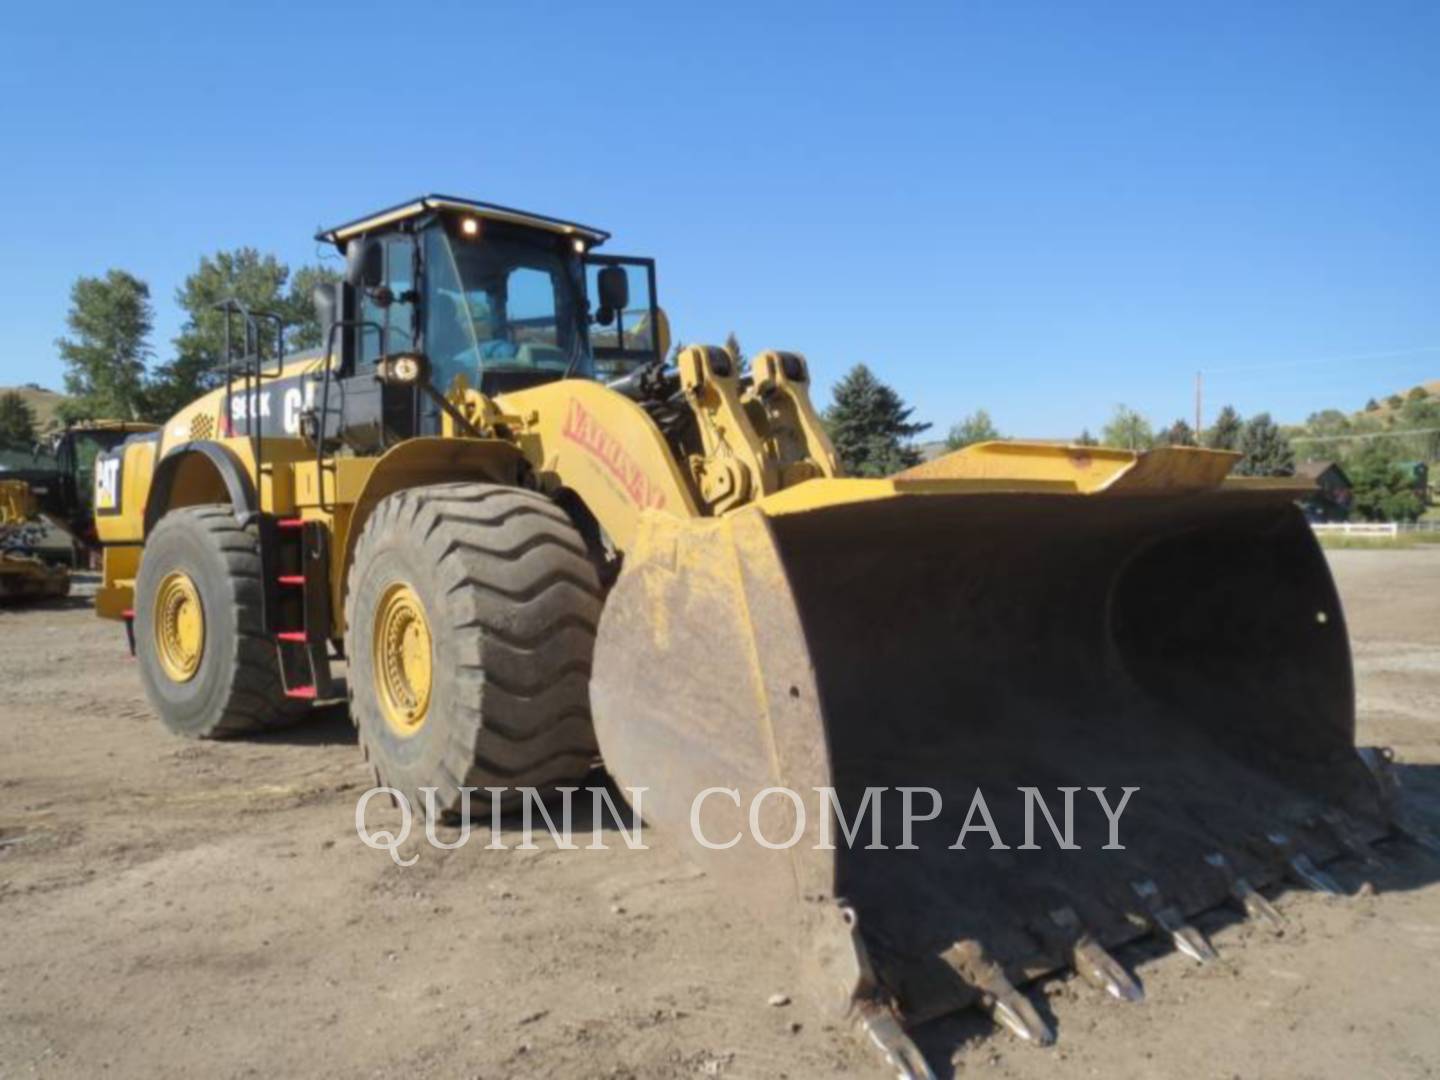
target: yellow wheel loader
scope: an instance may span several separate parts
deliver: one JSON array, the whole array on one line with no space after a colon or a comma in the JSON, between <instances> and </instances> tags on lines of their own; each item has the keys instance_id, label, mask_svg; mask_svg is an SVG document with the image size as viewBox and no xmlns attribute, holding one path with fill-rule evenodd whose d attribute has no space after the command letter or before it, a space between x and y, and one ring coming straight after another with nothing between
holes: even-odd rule
<instances>
[{"instance_id":1,"label":"yellow wheel loader","mask_svg":"<svg viewBox=\"0 0 1440 1080\"><path fill-rule=\"evenodd\" d=\"M592 227L470 200L429 195L320 233L347 261L343 283L316 292L329 341L315 354L286 357L279 320L227 304L232 335L215 391L97 461L95 505L106 561L97 610L129 626L147 695L171 730L198 737L230 735L295 721L315 704L347 693L362 747L379 780L413 798L435 788L437 814L457 811L465 788L553 788L584 776L599 754L622 786L644 790L643 814L796 940L816 1003L854 1022L903 1076L930 1075L905 1028L952 1009L978 1003L1029 1040L1052 1036L1020 986L1067 966L1121 999L1141 992L1112 950L1145 933L1161 933L1197 960L1213 955L1191 917L1230 902L1263 919L1280 918L1261 891L1287 880L1331 888L1324 864L1389 834L1394 824L1380 784L1356 751L1350 661L1343 615L1323 557L1295 503L1297 482L1229 478L1236 454L1195 449L1119 450L1022 443L979 444L887 479L845 478L810 399L808 363L795 352L764 351L743 378L723 348L686 346L672 363L651 260L598 254L608 234ZM1040 808L1058 842L1033 843ZM331 667L342 654L349 666L343 690Z\"/></svg>"},{"instance_id":2,"label":"yellow wheel loader","mask_svg":"<svg viewBox=\"0 0 1440 1080\"><path fill-rule=\"evenodd\" d=\"M38 517L39 502L30 485L24 479L0 478L0 601L45 599L67 596L70 590L69 570L65 567L48 563L36 553L35 546L44 528Z\"/></svg>"}]
</instances>

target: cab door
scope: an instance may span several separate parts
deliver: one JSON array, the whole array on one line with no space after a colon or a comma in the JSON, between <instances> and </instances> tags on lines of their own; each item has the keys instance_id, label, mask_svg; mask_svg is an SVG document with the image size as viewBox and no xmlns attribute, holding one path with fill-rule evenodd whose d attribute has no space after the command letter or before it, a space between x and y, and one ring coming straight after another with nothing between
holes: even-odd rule
<instances>
[{"instance_id":1,"label":"cab door","mask_svg":"<svg viewBox=\"0 0 1440 1080\"><path fill-rule=\"evenodd\" d=\"M398 232L376 240L383 254L383 286L370 289L360 288L358 341L353 369L338 384L343 412L341 439L358 453L371 453L420 433L421 419L419 390L413 386L389 386L375 379L376 362L383 357L416 350L417 340L417 288L418 254L414 235Z\"/></svg>"}]
</instances>

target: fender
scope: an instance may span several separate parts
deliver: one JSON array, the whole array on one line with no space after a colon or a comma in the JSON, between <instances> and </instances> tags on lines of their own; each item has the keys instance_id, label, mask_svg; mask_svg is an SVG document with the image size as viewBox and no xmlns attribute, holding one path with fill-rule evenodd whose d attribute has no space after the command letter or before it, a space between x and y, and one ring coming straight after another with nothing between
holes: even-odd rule
<instances>
[{"instance_id":1,"label":"fender","mask_svg":"<svg viewBox=\"0 0 1440 1080\"><path fill-rule=\"evenodd\" d=\"M389 494L425 485L470 480L510 486L523 486L529 464L519 448L506 440L417 437L396 444L373 464L349 512L336 522L337 558L332 562L332 593L336 627L343 629L345 600L349 572L360 533L377 504Z\"/></svg>"},{"instance_id":2,"label":"fender","mask_svg":"<svg viewBox=\"0 0 1440 1080\"><path fill-rule=\"evenodd\" d=\"M212 441L192 441L180 445L165 454L157 465L151 484L144 517L144 532L147 536L172 504L173 487L182 465L202 458L209 464L223 484L236 517L242 525L247 524L259 510L254 485L242 461L227 447Z\"/></svg>"}]
</instances>

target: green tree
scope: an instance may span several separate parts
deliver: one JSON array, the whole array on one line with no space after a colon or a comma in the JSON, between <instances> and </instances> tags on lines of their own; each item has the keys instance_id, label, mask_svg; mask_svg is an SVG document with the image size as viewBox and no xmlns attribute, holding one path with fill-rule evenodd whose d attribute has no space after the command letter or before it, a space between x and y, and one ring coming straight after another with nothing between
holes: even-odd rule
<instances>
[{"instance_id":1,"label":"green tree","mask_svg":"<svg viewBox=\"0 0 1440 1080\"><path fill-rule=\"evenodd\" d=\"M1393 409L1398 409L1403 405L1404 399L1398 394L1393 394L1386 398L1386 404Z\"/></svg>"},{"instance_id":2,"label":"green tree","mask_svg":"<svg viewBox=\"0 0 1440 1080\"><path fill-rule=\"evenodd\" d=\"M1338 459L1344 456L1348 442L1344 437L1352 433L1355 425L1346 414L1336 409L1328 409L1308 415L1304 427L1305 438L1301 443L1303 457L1307 460L1325 461Z\"/></svg>"},{"instance_id":3,"label":"green tree","mask_svg":"<svg viewBox=\"0 0 1440 1080\"><path fill-rule=\"evenodd\" d=\"M1352 512L1367 521L1415 521L1425 508L1414 490L1412 477L1398 465L1398 454L1390 438L1368 438L1346 463L1346 472L1351 481L1352 499Z\"/></svg>"},{"instance_id":4,"label":"green tree","mask_svg":"<svg viewBox=\"0 0 1440 1080\"><path fill-rule=\"evenodd\" d=\"M313 303L313 292L316 287L323 284L332 284L340 280L342 276L338 270L322 265L307 265L295 271L289 282L289 291L280 313L284 316L290 328L287 337L287 348L298 350L325 347L329 327L320 325Z\"/></svg>"},{"instance_id":5,"label":"green tree","mask_svg":"<svg viewBox=\"0 0 1440 1080\"><path fill-rule=\"evenodd\" d=\"M913 423L909 419L913 411L891 387L879 381L864 364L852 368L834 387L832 402L825 414L825 421L837 453L846 471L853 476L886 476L919 463L921 453L907 442L931 426L927 423Z\"/></svg>"},{"instance_id":6,"label":"green tree","mask_svg":"<svg viewBox=\"0 0 1440 1080\"><path fill-rule=\"evenodd\" d=\"M1426 388L1422 386L1416 386L1409 391L1406 396L1407 402L1412 402L1423 401L1430 396Z\"/></svg>"},{"instance_id":7,"label":"green tree","mask_svg":"<svg viewBox=\"0 0 1440 1080\"><path fill-rule=\"evenodd\" d=\"M1180 417L1170 427L1161 431L1157 438L1157 444L1170 446L1193 447L1198 445L1194 430L1184 419Z\"/></svg>"},{"instance_id":8,"label":"green tree","mask_svg":"<svg viewBox=\"0 0 1440 1080\"><path fill-rule=\"evenodd\" d=\"M1225 405L1217 415L1214 424L1205 434L1204 445L1210 449L1239 450L1244 424L1237 411L1231 405Z\"/></svg>"},{"instance_id":9,"label":"green tree","mask_svg":"<svg viewBox=\"0 0 1440 1080\"><path fill-rule=\"evenodd\" d=\"M967 416L959 423L951 427L945 441L947 450L956 450L976 443L1002 439L1001 435L993 424L987 411L980 409Z\"/></svg>"},{"instance_id":10,"label":"green tree","mask_svg":"<svg viewBox=\"0 0 1440 1080\"><path fill-rule=\"evenodd\" d=\"M63 403L59 412L64 420L86 417L133 419L146 413L144 376L150 353L149 337L154 323L148 285L124 270L111 269L102 277L80 277L72 284L70 309L66 321L70 336L58 338L55 344L67 369L64 379L67 392L74 400Z\"/></svg>"},{"instance_id":11,"label":"green tree","mask_svg":"<svg viewBox=\"0 0 1440 1080\"><path fill-rule=\"evenodd\" d=\"M1247 420L1242 431L1239 448L1244 455L1234 470L1236 475L1255 476L1284 476L1293 475L1295 458L1293 449L1288 438L1267 412L1262 412Z\"/></svg>"},{"instance_id":12,"label":"green tree","mask_svg":"<svg viewBox=\"0 0 1440 1080\"><path fill-rule=\"evenodd\" d=\"M737 374L743 374L747 369L748 359L744 353L737 336L732 329L727 335L724 345L725 350L730 356Z\"/></svg>"},{"instance_id":13,"label":"green tree","mask_svg":"<svg viewBox=\"0 0 1440 1080\"><path fill-rule=\"evenodd\" d=\"M36 441L36 419L34 411L26 400L16 390L8 390L0 394L0 444L7 444L14 447L29 447Z\"/></svg>"},{"instance_id":14,"label":"green tree","mask_svg":"<svg viewBox=\"0 0 1440 1080\"><path fill-rule=\"evenodd\" d=\"M1368 399L1364 407L1364 411L1369 412L1374 412L1380 410L1380 404L1374 397Z\"/></svg>"},{"instance_id":15,"label":"green tree","mask_svg":"<svg viewBox=\"0 0 1440 1080\"><path fill-rule=\"evenodd\" d=\"M286 350L321 346L326 328L320 328L310 296L316 284L338 280L338 273L324 266L302 267L292 279L288 265L249 246L202 257L198 266L177 291L176 303L188 316L174 342L174 357L156 371L150 392L153 413L162 418L173 414L199 395L224 382L225 314L215 306L226 299L238 299L252 311L277 314L286 322ZM261 356L269 359L274 354L274 327L267 320L258 320L258 345ZM231 316L231 350L237 358L245 352L244 328L238 316Z\"/></svg>"},{"instance_id":16,"label":"green tree","mask_svg":"<svg viewBox=\"0 0 1440 1080\"><path fill-rule=\"evenodd\" d=\"M1100 441L1105 446L1134 450L1148 450L1155 442L1154 432L1149 422L1140 414L1120 403L1116 408L1109 423L1103 428Z\"/></svg>"},{"instance_id":17,"label":"green tree","mask_svg":"<svg viewBox=\"0 0 1440 1080\"><path fill-rule=\"evenodd\" d=\"M1086 446L1095 446L1099 443L1087 427L1082 431L1075 441L1075 445Z\"/></svg>"},{"instance_id":18,"label":"green tree","mask_svg":"<svg viewBox=\"0 0 1440 1080\"><path fill-rule=\"evenodd\" d=\"M1440 402L1429 396L1414 397L1413 392L1399 412L1399 425L1402 430L1411 430L1419 433L1391 441L1402 444L1399 453L1412 460L1429 461L1440 460L1440 431L1434 430L1440 427Z\"/></svg>"}]
</instances>

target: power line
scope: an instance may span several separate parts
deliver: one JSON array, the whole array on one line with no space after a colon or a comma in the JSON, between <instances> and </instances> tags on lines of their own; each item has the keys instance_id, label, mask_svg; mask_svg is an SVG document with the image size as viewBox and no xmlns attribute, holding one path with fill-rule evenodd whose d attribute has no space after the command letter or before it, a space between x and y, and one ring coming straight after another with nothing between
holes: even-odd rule
<instances>
[{"instance_id":1,"label":"power line","mask_svg":"<svg viewBox=\"0 0 1440 1080\"><path fill-rule=\"evenodd\" d=\"M1375 438L1392 437L1400 437L1429 434L1440 432L1440 427L1428 427L1430 428L1409 429L1397 431L1392 430L1344 435L1322 435L1296 436L1289 439L1290 443L1296 443L1322 441L1346 441Z\"/></svg>"}]
</instances>

